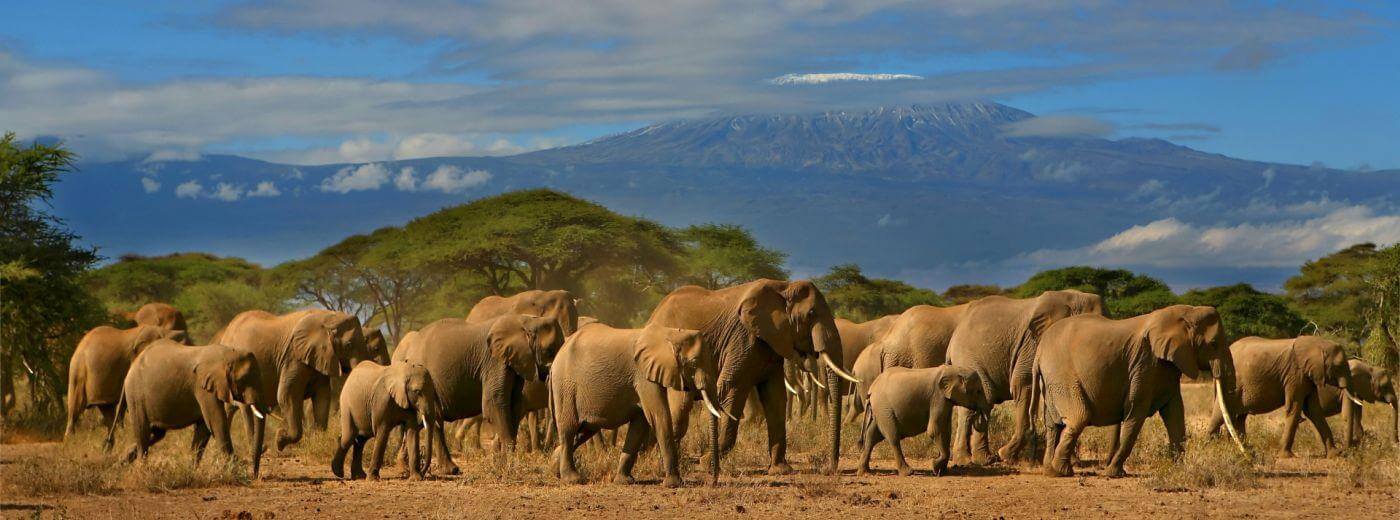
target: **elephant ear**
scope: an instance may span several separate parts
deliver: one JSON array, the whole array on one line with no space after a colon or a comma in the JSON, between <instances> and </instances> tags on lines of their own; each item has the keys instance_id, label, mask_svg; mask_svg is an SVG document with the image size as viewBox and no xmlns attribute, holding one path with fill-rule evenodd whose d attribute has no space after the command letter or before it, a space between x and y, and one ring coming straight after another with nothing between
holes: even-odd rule
<instances>
[{"instance_id":1,"label":"elephant ear","mask_svg":"<svg viewBox=\"0 0 1400 520\"><path fill-rule=\"evenodd\" d=\"M162 338L164 335L164 331L158 327L142 325L138 325L131 344L129 348L133 355L140 354L152 342Z\"/></svg>"},{"instance_id":2,"label":"elephant ear","mask_svg":"<svg viewBox=\"0 0 1400 520\"><path fill-rule=\"evenodd\" d=\"M386 375L385 384L392 399L397 406L402 409L409 409L412 404L409 399L408 394L408 387L409 379L407 376L407 370L401 368Z\"/></svg>"},{"instance_id":3,"label":"elephant ear","mask_svg":"<svg viewBox=\"0 0 1400 520\"><path fill-rule=\"evenodd\" d=\"M205 358L195 365L194 370L196 380L203 389L215 395L217 399L223 402L233 402L232 391L233 387L232 382L231 366L223 359L209 359Z\"/></svg>"},{"instance_id":4,"label":"elephant ear","mask_svg":"<svg viewBox=\"0 0 1400 520\"><path fill-rule=\"evenodd\" d=\"M756 284L744 296L739 305L740 320L752 335L762 340L779 355L785 359L796 360L798 355L794 347L794 340L787 310L787 300L778 291L764 284Z\"/></svg>"},{"instance_id":5,"label":"elephant ear","mask_svg":"<svg viewBox=\"0 0 1400 520\"><path fill-rule=\"evenodd\" d=\"M1199 374L1196 342L1192 341L1192 332L1189 324L1175 308L1168 308L1154 312L1149 317L1148 325L1143 329L1141 340L1150 347L1154 357L1171 363L1189 378L1196 378Z\"/></svg>"},{"instance_id":6,"label":"elephant ear","mask_svg":"<svg viewBox=\"0 0 1400 520\"><path fill-rule=\"evenodd\" d=\"M532 374L535 369L532 362L535 358L533 346L534 339L531 332L527 328L524 315L510 314L497 318L489 330L487 339L488 349L491 356L506 365L512 367L520 377L527 379L533 379Z\"/></svg>"},{"instance_id":7,"label":"elephant ear","mask_svg":"<svg viewBox=\"0 0 1400 520\"><path fill-rule=\"evenodd\" d=\"M1058 321L1074 314L1071 306L1070 295L1056 291L1043 294L1037 298L1037 303L1033 308L1028 321L1027 329L1034 338L1039 338L1049 326Z\"/></svg>"},{"instance_id":8,"label":"elephant ear","mask_svg":"<svg viewBox=\"0 0 1400 520\"><path fill-rule=\"evenodd\" d=\"M338 377L342 375L340 363L335 349L331 330L325 327L323 316L317 313L309 313L298 322L292 334L289 347L291 357L311 367L319 373L333 377Z\"/></svg>"},{"instance_id":9,"label":"elephant ear","mask_svg":"<svg viewBox=\"0 0 1400 520\"><path fill-rule=\"evenodd\" d=\"M663 327L648 327L641 332L634 343L634 359L639 369L646 379L669 388L680 391L684 390L682 367L683 369L682 352L684 338L678 336L682 331Z\"/></svg>"}]
</instances>

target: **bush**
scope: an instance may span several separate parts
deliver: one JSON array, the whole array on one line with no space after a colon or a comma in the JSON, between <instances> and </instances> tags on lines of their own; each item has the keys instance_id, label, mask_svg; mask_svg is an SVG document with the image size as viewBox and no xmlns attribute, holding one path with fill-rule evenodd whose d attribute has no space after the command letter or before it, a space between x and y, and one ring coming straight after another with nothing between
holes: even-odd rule
<instances>
[{"instance_id":1,"label":"bush","mask_svg":"<svg viewBox=\"0 0 1400 520\"><path fill-rule=\"evenodd\" d=\"M1174 458L1166 445L1160 445L1149 459L1149 471L1143 483L1155 491L1180 491L1216 488L1233 489L1251 489L1259 486L1260 472L1257 465L1258 457L1254 452L1242 453L1228 437L1196 437L1188 440L1184 454L1179 458Z\"/></svg>"}]
</instances>

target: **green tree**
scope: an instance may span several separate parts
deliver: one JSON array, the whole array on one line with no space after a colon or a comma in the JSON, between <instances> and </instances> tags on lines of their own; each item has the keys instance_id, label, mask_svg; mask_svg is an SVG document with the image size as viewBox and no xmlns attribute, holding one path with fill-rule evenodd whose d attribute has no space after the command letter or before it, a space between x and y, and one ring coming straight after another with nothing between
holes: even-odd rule
<instances>
[{"instance_id":1,"label":"green tree","mask_svg":"<svg viewBox=\"0 0 1400 520\"><path fill-rule=\"evenodd\" d=\"M78 237L66 230L63 222L46 211L52 196L52 187L62 175L72 172L73 155L60 145L18 145L14 134L6 133L0 140L0 416L6 416L17 403L14 382L18 366L23 366L29 387L30 408L44 413L55 410L64 392L65 367L75 345L82 335L102 319L101 306L82 287L79 276L100 259L95 250L76 245Z\"/></svg>"},{"instance_id":2,"label":"green tree","mask_svg":"<svg viewBox=\"0 0 1400 520\"><path fill-rule=\"evenodd\" d=\"M1015 296L1023 298L1036 296L1045 291L1071 289L1097 294L1103 298L1107 314L1115 318L1124 318L1144 314L1176 303L1177 299L1168 286L1158 279L1121 269L1107 269L1084 266L1073 266L1042 271L1011 291Z\"/></svg>"},{"instance_id":3,"label":"green tree","mask_svg":"<svg viewBox=\"0 0 1400 520\"><path fill-rule=\"evenodd\" d=\"M84 279L87 288L106 305L108 311L115 314L132 311L149 302L173 302L183 290L196 284L235 281L254 287L262 287L263 269L258 265L237 257L220 257L206 253L189 252L158 256L124 255L116 262L90 272Z\"/></svg>"},{"instance_id":4,"label":"green tree","mask_svg":"<svg viewBox=\"0 0 1400 520\"><path fill-rule=\"evenodd\" d=\"M711 289L717 289L747 282L758 278L787 279L788 273L781 267L787 256L782 252L764 247L742 226L722 224L702 224L688 227L678 231L679 239L685 248L682 283L697 285Z\"/></svg>"},{"instance_id":5,"label":"green tree","mask_svg":"<svg viewBox=\"0 0 1400 520\"><path fill-rule=\"evenodd\" d=\"M285 299L239 280L199 282L184 288L170 303L184 313L193 339L202 344L212 339L215 333L230 322L237 314L249 310L264 310L276 313L286 310Z\"/></svg>"},{"instance_id":6,"label":"green tree","mask_svg":"<svg viewBox=\"0 0 1400 520\"><path fill-rule=\"evenodd\" d=\"M944 292L943 298L948 301L950 305L957 305L970 302L987 296L1007 294L1007 290L997 285L988 285L962 284L948 287Z\"/></svg>"},{"instance_id":7,"label":"green tree","mask_svg":"<svg viewBox=\"0 0 1400 520\"><path fill-rule=\"evenodd\" d=\"M836 316L860 322L891 314L899 313L915 305L944 305L943 300L932 290L911 286L901 281L866 277L855 263L834 266L827 274L812 281L820 288Z\"/></svg>"},{"instance_id":8,"label":"green tree","mask_svg":"<svg viewBox=\"0 0 1400 520\"><path fill-rule=\"evenodd\" d=\"M1365 243L1352 246L1322 258L1304 263L1299 273L1286 281L1284 287L1295 308L1321 331L1357 344L1371 332L1368 316L1376 306L1371 284L1366 279L1379 252L1375 244Z\"/></svg>"},{"instance_id":9,"label":"green tree","mask_svg":"<svg viewBox=\"0 0 1400 520\"><path fill-rule=\"evenodd\" d=\"M1306 320L1289 306L1289 300L1282 296L1258 291L1248 284L1240 284L1191 290L1181 296L1182 304L1215 306L1221 315L1230 341L1249 336L1257 336L1269 338L1287 338L1297 336L1306 324Z\"/></svg>"}]
</instances>

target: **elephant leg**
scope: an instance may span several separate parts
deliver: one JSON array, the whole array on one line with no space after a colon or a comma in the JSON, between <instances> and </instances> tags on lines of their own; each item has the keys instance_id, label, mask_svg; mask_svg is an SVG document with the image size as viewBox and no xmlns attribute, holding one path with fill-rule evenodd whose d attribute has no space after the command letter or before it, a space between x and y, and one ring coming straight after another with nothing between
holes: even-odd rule
<instances>
[{"instance_id":1,"label":"elephant leg","mask_svg":"<svg viewBox=\"0 0 1400 520\"><path fill-rule=\"evenodd\" d=\"M103 419L102 424L104 428L110 429L117 420L117 414L118 412L116 404L107 404L105 405L98 405L97 407Z\"/></svg>"},{"instance_id":2,"label":"elephant leg","mask_svg":"<svg viewBox=\"0 0 1400 520\"><path fill-rule=\"evenodd\" d=\"M1323 448L1322 457L1332 456L1336 454L1336 449L1332 433L1328 424L1324 413L1315 395L1309 397L1305 403L1304 407L1303 414L1313 425L1318 436L1320 443Z\"/></svg>"},{"instance_id":3,"label":"elephant leg","mask_svg":"<svg viewBox=\"0 0 1400 520\"><path fill-rule=\"evenodd\" d=\"M559 468L558 474L563 481L570 484L582 484L583 479L576 466L575 457L576 450L591 437L592 433L582 427L582 425L575 422L562 422L558 425L561 444L558 449L560 453L558 462Z\"/></svg>"},{"instance_id":4,"label":"elephant leg","mask_svg":"<svg viewBox=\"0 0 1400 520\"><path fill-rule=\"evenodd\" d=\"M383 425L379 428L376 428L376 432L372 439L374 443L371 455L371 463L368 476L370 480L380 480L380 469L383 464L385 449L391 428L387 425ZM406 430L405 435L405 442L409 436L409 434Z\"/></svg>"},{"instance_id":5,"label":"elephant leg","mask_svg":"<svg viewBox=\"0 0 1400 520\"><path fill-rule=\"evenodd\" d=\"M1118 437L1118 447L1113 453L1108 466L1103 474L1108 477L1120 477L1124 475L1123 466L1126 460L1132 451L1143 422L1143 418L1128 417L1122 423Z\"/></svg>"},{"instance_id":6,"label":"elephant leg","mask_svg":"<svg viewBox=\"0 0 1400 520\"><path fill-rule=\"evenodd\" d=\"M278 407L287 415L278 431L277 447L279 452L285 450L286 446L299 442L303 434L303 401L306 394L306 386L310 377L305 370L293 368L284 373L279 383L278 396L279 400Z\"/></svg>"},{"instance_id":7,"label":"elephant leg","mask_svg":"<svg viewBox=\"0 0 1400 520\"><path fill-rule=\"evenodd\" d=\"M407 452L410 463L406 469L409 480L421 480L423 477L423 473L420 467L422 460L420 450L420 428L415 424L411 425L407 424L402 426L406 431L404 446L400 448ZM386 440L389 435L384 435Z\"/></svg>"},{"instance_id":8,"label":"elephant leg","mask_svg":"<svg viewBox=\"0 0 1400 520\"><path fill-rule=\"evenodd\" d=\"M1346 447L1354 447L1359 445L1363 430L1362 423L1363 409L1348 400L1343 400L1343 420L1346 426L1344 442Z\"/></svg>"},{"instance_id":9,"label":"elephant leg","mask_svg":"<svg viewBox=\"0 0 1400 520\"><path fill-rule=\"evenodd\" d=\"M644 442L648 437L654 437L663 463L664 478L662 486L675 488L683 484L679 470L679 442L672 427L672 422L669 412L667 391L660 388L649 388L640 395L644 421L640 422L634 420L628 427L627 445ZM634 434L635 429L638 433Z\"/></svg>"},{"instance_id":10,"label":"elephant leg","mask_svg":"<svg viewBox=\"0 0 1400 520\"><path fill-rule=\"evenodd\" d=\"M973 413L969 409L958 407L955 412L953 439L952 441L953 463L959 465L971 464L973 459L970 440L973 420Z\"/></svg>"},{"instance_id":11,"label":"elephant leg","mask_svg":"<svg viewBox=\"0 0 1400 520\"><path fill-rule=\"evenodd\" d=\"M326 377L317 377L315 382L311 390L312 424L317 431L324 431L328 429L329 415L332 402L335 401L333 393L330 379Z\"/></svg>"},{"instance_id":12,"label":"elephant leg","mask_svg":"<svg viewBox=\"0 0 1400 520\"><path fill-rule=\"evenodd\" d=\"M650 432L644 414L638 414L631 419L628 425L628 429L618 464L617 473L614 479L614 483L621 484L632 484L636 482L633 476L633 468L646 438Z\"/></svg>"},{"instance_id":13,"label":"elephant leg","mask_svg":"<svg viewBox=\"0 0 1400 520\"><path fill-rule=\"evenodd\" d=\"M1015 397L1012 403L1014 423L1010 439L996 452L1002 461L1013 464L1021 460L1021 455L1026 443L1027 434L1031 431L1030 389L1029 381L1026 382L1025 388L1015 389Z\"/></svg>"},{"instance_id":14,"label":"elephant leg","mask_svg":"<svg viewBox=\"0 0 1400 520\"><path fill-rule=\"evenodd\" d=\"M983 420L977 420L977 414L969 411L969 415L971 419L970 443L973 454L973 463L979 465L985 465L998 462L999 458L991 452L990 447L988 430L990 421L990 416Z\"/></svg>"},{"instance_id":15,"label":"elephant leg","mask_svg":"<svg viewBox=\"0 0 1400 520\"><path fill-rule=\"evenodd\" d=\"M1181 396L1177 393L1169 398L1168 402L1159 413L1167 433L1169 446L1174 458L1179 458L1184 452L1184 447L1186 439L1186 430L1184 406Z\"/></svg>"},{"instance_id":16,"label":"elephant leg","mask_svg":"<svg viewBox=\"0 0 1400 520\"><path fill-rule=\"evenodd\" d=\"M1053 458L1046 466L1045 472L1052 476L1068 476L1073 475L1073 469L1070 463L1070 459L1076 447L1078 439L1086 426L1085 421L1078 419L1071 419L1063 426L1063 430L1057 433L1058 441L1054 451Z\"/></svg>"},{"instance_id":17,"label":"elephant leg","mask_svg":"<svg viewBox=\"0 0 1400 520\"><path fill-rule=\"evenodd\" d=\"M1106 468L1110 465L1113 458L1118 451L1120 446L1120 440L1122 432L1122 424L1121 422L1112 426L1113 430L1109 437L1109 445L1107 450L1099 464L1102 467ZM1076 446L1074 460L1078 460L1078 448Z\"/></svg>"},{"instance_id":18,"label":"elephant leg","mask_svg":"<svg viewBox=\"0 0 1400 520\"><path fill-rule=\"evenodd\" d=\"M756 389L759 393L759 397L764 407L764 415L767 427L769 461L768 474L773 475L791 474L793 470L786 460L786 422L784 418L784 411L787 394L785 389L782 385L781 373L776 377L771 377L759 384ZM733 434L737 436L737 424Z\"/></svg>"},{"instance_id":19,"label":"elephant leg","mask_svg":"<svg viewBox=\"0 0 1400 520\"><path fill-rule=\"evenodd\" d=\"M869 418L869 413L867 410L867 417L864 424L862 455L858 468L858 474L867 474L871 471L869 465L872 453L876 445L884 439L877 424Z\"/></svg>"},{"instance_id":20,"label":"elephant leg","mask_svg":"<svg viewBox=\"0 0 1400 520\"><path fill-rule=\"evenodd\" d=\"M351 463L351 479L354 480L367 478L364 470L363 461L363 451L368 438L356 435L353 439L353 445Z\"/></svg>"},{"instance_id":21,"label":"elephant leg","mask_svg":"<svg viewBox=\"0 0 1400 520\"><path fill-rule=\"evenodd\" d=\"M204 422L197 422L195 425L193 435L191 439L191 449L194 454L194 460L196 467L202 459L202 456L211 436L211 432Z\"/></svg>"},{"instance_id":22,"label":"elephant leg","mask_svg":"<svg viewBox=\"0 0 1400 520\"><path fill-rule=\"evenodd\" d=\"M1284 433L1280 450L1279 456L1285 458L1289 458L1293 457L1293 445L1296 432L1300 419L1302 404L1295 402L1289 402L1285 404L1286 409L1284 429Z\"/></svg>"},{"instance_id":23,"label":"elephant leg","mask_svg":"<svg viewBox=\"0 0 1400 520\"><path fill-rule=\"evenodd\" d=\"M436 442L436 452L441 454L439 464L444 474L451 475L456 475L460 474L460 469L452 459L451 454L447 446L445 428L433 428L430 434L429 442Z\"/></svg>"},{"instance_id":24,"label":"elephant leg","mask_svg":"<svg viewBox=\"0 0 1400 520\"><path fill-rule=\"evenodd\" d=\"M342 430L337 442L337 447L331 460L331 472L338 478L344 479L344 474L343 469L346 455L355 443L353 434L347 434L344 424L348 419L342 418ZM342 417L344 417L349 414L343 414Z\"/></svg>"}]
</instances>

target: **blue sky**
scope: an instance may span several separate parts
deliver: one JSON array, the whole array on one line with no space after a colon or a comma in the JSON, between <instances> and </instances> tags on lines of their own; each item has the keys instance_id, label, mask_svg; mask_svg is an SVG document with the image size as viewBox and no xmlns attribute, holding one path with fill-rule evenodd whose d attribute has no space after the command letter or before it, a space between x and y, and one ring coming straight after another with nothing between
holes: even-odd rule
<instances>
[{"instance_id":1,"label":"blue sky","mask_svg":"<svg viewBox=\"0 0 1400 520\"><path fill-rule=\"evenodd\" d=\"M699 0L672 3L616 1L557 3L540 0L379 2L311 0L223 1L184 6L168 2L49 1L11 4L0 24L0 125L26 136L59 135L92 160L150 154L232 153L305 164L443 155L506 154L584 140L660 120L739 112L796 111L970 99L991 99L1044 115L1065 116L1107 137L1152 136L1242 158L1349 168L1400 168L1400 104L1393 92L1400 79L1400 8L1391 2L1276 2L1208 0L1176 2L1037 1L845 2L746 2ZM905 75L903 80L859 81L832 79L829 73ZM768 80L790 73L808 81L778 86Z\"/></svg>"}]
</instances>

